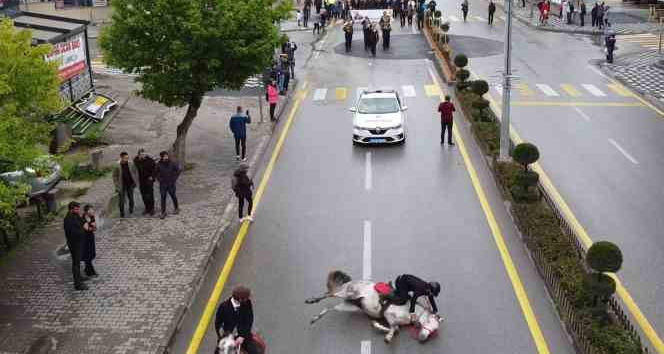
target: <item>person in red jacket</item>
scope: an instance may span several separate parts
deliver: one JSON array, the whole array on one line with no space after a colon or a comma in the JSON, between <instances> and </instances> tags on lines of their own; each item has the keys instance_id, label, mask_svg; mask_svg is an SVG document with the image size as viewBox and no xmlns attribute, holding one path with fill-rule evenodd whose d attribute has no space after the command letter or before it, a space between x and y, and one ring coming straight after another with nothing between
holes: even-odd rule
<instances>
[{"instance_id":1,"label":"person in red jacket","mask_svg":"<svg viewBox=\"0 0 664 354\"><path fill-rule=\"evenodd\" d=\"M441 115L441 145L444 144L444 138L446 129L448 132L448 143L451 147L455 145L452 141L453 117L453 112L455 111L455 107L451 100L450 96L445 96L445 100L438 105L438 111Z\"/></svg>"}]
</instances>

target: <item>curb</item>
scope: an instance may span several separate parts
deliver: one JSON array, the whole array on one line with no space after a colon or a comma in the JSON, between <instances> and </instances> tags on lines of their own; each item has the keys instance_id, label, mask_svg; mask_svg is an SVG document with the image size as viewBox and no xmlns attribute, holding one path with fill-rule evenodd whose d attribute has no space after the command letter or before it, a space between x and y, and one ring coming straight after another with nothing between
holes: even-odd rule
<instances>
[{"instance_id":1,"label":"curb","mask_svg":"<svg viewBox=\"0 0 664 354\"><path fill-rule=\"evenodd\" d=\"M234 210L234 200L232 191L229 190L226 194L230 198L219 221L218 227L214 234L212 243L205 258L205 264L202 271L198 273L197 278L193 283L192 290L188 299L186 305L180 305L176 313L175 320L171 322L168 332L170 332L158 347L156 353L163 354L167 354L171 353L170 348L175 337L178 332L185 317L189 311L195 300L206 276L211 269L212 261L218 256L218 252L222 251L223 233L232 225L237 222L230 215ZM263 137L259 146L249 162L250 166L254 166L265 156L272 141L277 134L274 134L281 116L290 102L290 100L297 88L298 79L292 79L293 85L291 89L284 99L284 103L280 105L275 113L277 120L276 124L268 121L263 123L273 124L271 131L268 136ZM252 169L252 179L256 174L258 169Z\"/></svg>"},{"instance_id":2,"label":"curb","mask_svg":"<svg viewBox=\"0 0 664 354\"><path fill-rule=\"evenodd\" d=\"M603 73L614 80L627 87L638 95L643 99L658 109L664 111L664 99L659 99L651 94L635 87L623 79L615 75L612 71L608 69L599 63L598 68Z\"/></svg>"}]
</instances>

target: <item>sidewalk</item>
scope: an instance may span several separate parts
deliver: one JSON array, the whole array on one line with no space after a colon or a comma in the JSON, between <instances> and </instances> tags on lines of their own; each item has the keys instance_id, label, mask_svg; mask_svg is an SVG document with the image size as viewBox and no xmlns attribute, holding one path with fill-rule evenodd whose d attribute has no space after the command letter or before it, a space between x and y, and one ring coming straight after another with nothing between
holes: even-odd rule
<instances>
[{"instance_id":1,"label":"sidewalk","mask_svg":"<svg viewBox=\"0 0 664 354\"><path fill-rule=\"evenodd\" d=\"M117 219L107 216L117 213L117 205L108 201L115 195L110 176L97 180L80 201L93 203L101 215L101 230L97 234L97 258L94 263L100 277L87 283L91 289L80 293L73 290L69 254L60 256L58 250L64 243L62 220L56 220L31 237L0 270L3 285L0 291L0 353L22 353L39 338L52 337L57 345L52 353L74 354L82 353L160 353L164 351L180 319L196 291L212 252L224 236L223 231L228 224L236 219L230 192L230 175L238 164L235 160L234 144L226 121L238 104L251 111L253 120L247 142L248 157L255 159L266 146L273 127L271 123L258 124L258 99L254 97L206 97L188 136L188 162L193 164L193 168L184 172L178 182L178 196L181 206L181 215L170 215L164 220L154 217L138 217L144 207L139 195L135 193L136 209L134 216L126 219ZM98 80L98 85L110 87L115 91L122 90L129 99L112 123L106 135L111 144L104 148L104 163L111 163L125 149L133 156L141 146L154 156L169 147L186 108L171 109L128 94L132 89L125 78L106 77Z\"/></svg>"},{"instance_id":2,"label":"sidewalk","mask_svg":"<svg viewBox=\"0 0 664 354\"><path fill-rule=\"evenodd\" d=\"M521 22L531 27L541 30L555 32L582 34L593 34L597 35L605 33L596 27L591 27L591 22L590 11L592 8L590 1L587 4L586 22L584 27L579 26L579 17L577 12L575 15L575 24L569 25L558 17L559 6L552 8L552 12L549 17L548 24L544 26L539 25L539 11L536 6L533 10L531 19L531 15L530 2L524 9L520 3L514 2L512 8L514 17ZM653 22L647 22L647 18L642 17L641 11L622 8L620 4L610 3L612 13L610 19L613 23L610 30L617 34L636 34L654 32L660 30L661 26ZM501 1L495 3L504 10L504 5Z\"/></svg>"},{"instance_id":3,"label":"sidewalk","mask_svg":"<svg viewBox=\"0 0 664 354\"><path fill-rule=\"evenodd\" d=\"M664 110L664 54L660 54L655 50L651 50L622 56L615 58L614 63L610 64L604 62L600 64L603 70L611 76L645 97L648 101Z\"/></svg>"}]
</instances>

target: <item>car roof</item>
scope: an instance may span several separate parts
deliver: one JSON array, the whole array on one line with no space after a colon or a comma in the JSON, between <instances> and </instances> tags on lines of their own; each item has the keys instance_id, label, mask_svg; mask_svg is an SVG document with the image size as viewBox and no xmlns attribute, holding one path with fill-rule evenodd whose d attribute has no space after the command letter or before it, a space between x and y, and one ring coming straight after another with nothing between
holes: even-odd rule
<instances>
[{"instance_id":1,"label":"car roof","mask_svg":"<svg viewBox=\"0 0 664 354\"><path fill-rule=\"evenodd\" d=\"M392 90L374 90L372 91L363 91L360 97L363 98L384 98L397 97L397 95L396 91Z\"/></svg>"}]
</instances>

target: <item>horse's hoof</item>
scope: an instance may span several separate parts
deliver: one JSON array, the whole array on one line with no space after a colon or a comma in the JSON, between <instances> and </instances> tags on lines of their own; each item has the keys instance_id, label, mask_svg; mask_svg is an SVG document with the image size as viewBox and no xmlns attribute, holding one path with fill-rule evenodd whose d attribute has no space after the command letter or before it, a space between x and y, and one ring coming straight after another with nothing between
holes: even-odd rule
<instances>
[{"instance_id":1,"label":"horse's hoof","mask_svg":"<svg viewBox=\"0 0 664 354\"><path fill-rule=\"evenodd\" d=\"M384 336L384 341L387 345L388 344L391 342L391 338L385 337Z\"/></svg>"},{"instance_id":2,"label":"horse's hoof","mask_svg":"<svg viewBox=\"0 0 664 354\"><path fill-rule=\"evenodd\" d=\"M309 298L305 300L306 305L307 304L311 304L315 303L315 299L313 298Z\"/></svg>"}]
</instances>

